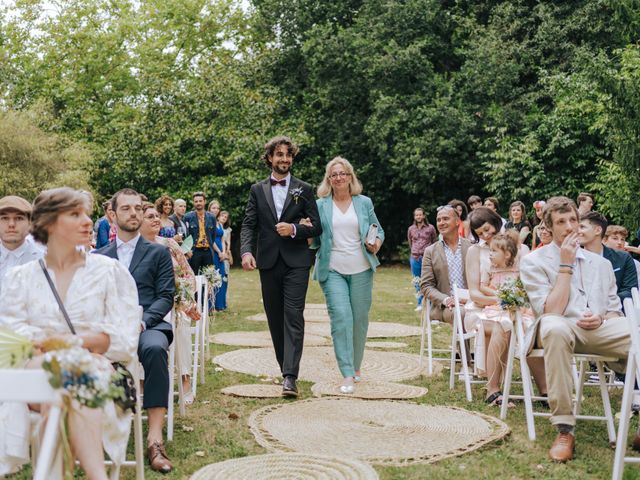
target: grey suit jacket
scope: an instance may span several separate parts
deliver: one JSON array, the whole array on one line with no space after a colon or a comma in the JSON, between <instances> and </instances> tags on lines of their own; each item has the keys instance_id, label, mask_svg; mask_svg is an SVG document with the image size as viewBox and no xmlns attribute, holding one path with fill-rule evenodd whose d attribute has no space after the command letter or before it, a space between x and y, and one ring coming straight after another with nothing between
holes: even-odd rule
<instances>
[{"instance_id":1,"label":"grey suit jacket","mask_svg":"<svg viewBox=\"0 0 640 480\"><path fill-rule=\"evenodd\" d=\"M604 258L580 248L576 257L576 266L572 278L569 299L563 315L569 321L576 321L581 318L587 308L595 315L605 315L609 313L616 313L621 316L622 308L617 292L615 276L610 262ZM554 242L523 257L520 263L520 276L528 296L536 318L536 323L527 332L527 345L530 351L534 343L540 318L544 316L544 309L547 298L556 282L560 263L560 249Z\"/></svg>"},{"instance_id":2,"label":"grey suit jacket","mask_svg":"<svg viewBox=\"0 0 640 480\"><path fill-rule=\"evenodd\" d=\"M420 281L420 291L431 301L432 307L432 316L436 319L442 319L443 302L447 296L451 296L451 286L449 280L449 270L444 247L443 241L438 241L425 249L422 262L422 273ZM465 267L467 251L472 244L466 239L461 239L463 275L465 286L467 281Z\"/></svg>"}]
</instances>

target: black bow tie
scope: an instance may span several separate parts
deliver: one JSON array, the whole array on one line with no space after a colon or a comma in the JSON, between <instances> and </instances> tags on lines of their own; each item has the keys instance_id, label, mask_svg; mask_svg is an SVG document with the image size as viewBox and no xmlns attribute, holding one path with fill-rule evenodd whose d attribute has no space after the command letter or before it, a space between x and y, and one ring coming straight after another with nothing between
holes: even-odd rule
<instances>
[{"instance_id":1,"label":"black bow tie","mask_svg":"<svg viewBox=\"0 0 640 480\"><path fill-rule=\"evenodd\" d=\"M272 177L270 177L270 182L272 186L276 185L280 185L286 187L286 179L278 180L277 180Z\"/></svg>"}]
</instances>

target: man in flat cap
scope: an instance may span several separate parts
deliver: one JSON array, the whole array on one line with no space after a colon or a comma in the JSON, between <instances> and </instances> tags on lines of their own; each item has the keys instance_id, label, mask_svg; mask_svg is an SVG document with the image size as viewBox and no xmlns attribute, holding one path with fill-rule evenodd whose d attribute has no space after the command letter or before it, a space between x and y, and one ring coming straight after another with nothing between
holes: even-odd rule
<instances>
[{"instance_id":1,"label":"man in flat cap","mask_svg":"<svg viewBox=\"0 0 640 480\"><path fill-rule=\"evenodd\" d=\"M9 269L43 257L43 250L32 242L26 241L30 228L32 207L28 201L18 196L6 196L0 199L0 289Z\"/></svg>"}]
</instances>

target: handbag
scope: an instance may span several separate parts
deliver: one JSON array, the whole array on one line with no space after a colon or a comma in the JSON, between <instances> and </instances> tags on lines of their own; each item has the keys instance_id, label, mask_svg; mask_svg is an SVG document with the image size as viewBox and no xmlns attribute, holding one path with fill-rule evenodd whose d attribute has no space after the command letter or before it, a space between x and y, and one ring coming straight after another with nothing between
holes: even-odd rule
<instances>
[{"instance_id":1,"label":"handbag","mask_svg":"<svg viewBox=\"0 0 640 480\"><path fill-rule=\"evenodd\" d=\"M117 387L122 387L123 395L113 401L124 411L130 409L134 414L136 410L137 396L135 381L130 371L120 362L112 362L112 366L118 374L118 378L113 380L113 384ZM55 298L66 322L72 334L77 335L76 331L67 312L54 284L42 259L40 259L39 263Z\"/></svg>"}]
</instances>

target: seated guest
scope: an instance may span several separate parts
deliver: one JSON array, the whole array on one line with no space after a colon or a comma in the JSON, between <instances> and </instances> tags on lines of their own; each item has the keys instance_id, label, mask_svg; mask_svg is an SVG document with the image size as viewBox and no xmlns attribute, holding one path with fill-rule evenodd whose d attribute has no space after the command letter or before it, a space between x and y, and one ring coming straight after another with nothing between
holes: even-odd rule
<instances>
[{"instance_id":1,"label":"seated guest","mask_svg":"<svg viewBox=\"0 0 640 480\"><path fill-rule=\"evenodd\" d=\"M538 232L539 225L542 223L542 214L544 206L546 202L542 200L538 200L533 203L535 214L534 214L532 223L533 227L532 234L532 244L531 249L533 250L537 248L540 243L540 238Z\"/></svg>"},{"instance_id":2,"label":"seated guest","mask_svg":"<svg viewBox=\"0 0 640 480\"><path fill-rule=\"evenodd\" d=\"M512 229L518 232L521 243L528 244L530 235L532 230L531 225L527 219L525 213L525 206L523 202L519 201L515 201L510 205L509 214L509 220L505 225L506 230Z\"/></svg>"},{"instance_id":3,"label":"seated guest","mask_svg":"<svg viewBox=\"0 0 640 480\"><path fill-rule=\"evenodd\" d=\"M492 210L499 215L499 203L496 197L487 197L484 201L484 202L483 206L488 208ZM502 217L501 216L502 225L504 226L507 222L507 220Z\"/></svg>"},{"instance_id":4,"label":"seated guest","mask_svg":"<svg viewBox=\"0 0 640 480\"><path fill-rule=\"evenodd\" d=\"M191 405L195 398L191 388L191 378L190 380L192 355L191 320L199 320L200 317L194 297L188 301L181 303L175 311L176 348L177 366L182 377L185 405ZM153 204L146 202L143 206L143 219L140 231L142 237L149 241L158 243L168 248L171 255L175 276L188 283L195 294L196 286L195 276L185 256L177 243L172 239L159 236L160 226L160 216Z\"/></svg>"},{"instance_id":5,"label":"seated guest","mask_svg":"<svg viewBox=\"0 0 640 480\"><path fill-rule=\"evenodd\" d=\"M458 229L460 237L469 239L470 237L469 223L467 218L468 214L468 210L465 203L457 199L453 199L447 203L452 206L457 210L459 218L459 222Z\"/></svg>"},{"instance_id":6,"label":"seated guest","mask_svg":"<svg viewBox=\"0 0 640 480\"><path fill-rule=\"evenodd\" d=\"M538 229L536 232L539 240L535 248L535 250L539 249L545 246L550 244L552 241L552 236L550 230L546 226L542 220L534 229Z\"/></svg>"},{"instance_id":7,"label":"seated guest","mask_svg":"<svg viewBox=\"0 0 640 480\"><path fill-rule=\"evenodd\" d=\"M582 192L577 196L578 211L580 216L581 216L591 211L594 205L594 196L590 193Z\"/></svg>"},{"instance_id":8,"label":"seated guest","mask_svg":"<svg viewBox=\"0 0 640 480\"><path fill-rule=\"evenodd\" d=\"M617 225L609 225L606 230L603 242L609 248L620 251L629 252L635 252L636 248L627 246L626 241L628 237L628 231L625 227ZM639 284L640 286L640 262L633 258Z\"/></svg>"},{"instance_id":9,"label":"seated guest","mask_svg":"<svg viewBox=\"0 0 640 480\"><path fill-rule=\"evenodd\" d=\"M137 343L139 324L139 309L135 283L125 268L114 260L99 255L87 254L76 246L87 243L92 233L92 221L88 215L91 210L88 198L80 192L69 188L58 188L42 192L34 202L32 217L32 230L34 238L48 247L42 267L37 260L12 269L12 281L5 284L0 295L0 324L36 342L37 347L42 340L68 339L72 334L43 271L43 266L47 269L68 313L71 322L84 348L113 362L118 361L126 364L133 360ZM68 414L68 437L73 452L89 479L107 480L103 448L115 463L124 461L131 422L130 414L124 414L110 401L103 408L95 409L81 406L76 402L71 402ZM0 475L7 472L7 459L14 465L28 461L28 450L30 421L26 405L6 403L0 409L12 408L11 416L0 414L4 424L0 430L0 451L8 453L4 447L9 435L13 444L18 439L24 443L25 458L0 458ZM26 368L39 368L44 356L38 352L27 364ZM57 477L62 474L50 472Z\"/></svg>"},{"instance_id":10,"label":"seated guest","mask_svg":"<svg viewBox=\"0 0 640 480\"><path fill-rule=\"evenodd\" d=\"M97 228L96 235L96 249L101 248L109 244L115 237L112 233L112 226L114 222L113 215L113 210L111 207L110 201L105 201L102 205L104 212L104 216L99 219L96 223Z\"/></svg>"},{"instance_id":11,"label":"seated guest","mask_svg":"<svg viewBox=\"0 0 640 480\"><path fill-rule=\"evenodd\" d=\"M155 208L160 216L160 224L161 226L159 236L166 238L172 238L177 241L182 241L181 235L177 234L175 222L169 217L172 215L174 207L174 201L169 195L163 195L155 201Z\"/></svg>"},{"instance_id":12,"label":"seated guest","mask_svg":"<svg viewBox=\"0 0 640 480\"><path fill-rule=\"evenodd\" d=\"M173 339L173 330L171 325L163 319L171 311L174 302L175 280L171 256L165 247L141 238L139 231L142 223L142 200L139 194L131 189L122 189L110 199L118 226L118 236L116 241L95 252L116 259L129 270L137 286L139 301L144 313L138 345L138 357L143 366L145 375L143 408L147 410L148 417L147 454L152 469L165 473L171 471L173 467L167 456L163 442L163 427L169 396L168 348Z\"/></svg>"},{"instance_id":13,"label":"seated guest","mask_svg":"<svg viewBox=\"0 0 640 480\"><path fill-rule=\"evenodd\" d=\"M476 195L472 195L468 198L467 203L469 212L474 210L482 206L482 198Z\"/></svg>"},{"instance_id":14,"label":"seated guest","mask_svg":"<svg viewBox=\"0 0 640 480\"><path fill-rule=\"evenodd\" d=\"M2 286L2 279L10 268L24 264L42 257L44 253L34 243L26 241L31 224L32 205L26 200L17 196L7 196L0 199L0 289Z\"/></svg>"},{"instance_id":15,"label":"seated guest","mask_svg":"<svg viewBox=\"0 0 640 480\"><path fill-rule=\"evenodd\" d=\"M471 244L468 240L459 236L458 227L459 217L456 209L449 205L438 207L436 221L438 232L442 235L442 240L437 241L425 249L422 262L422 272L420 282L420 291L432 304L431 319L442 321L452 324L453 320L453 285L463 289L467 287L465 267L464 269L467 252Z\"/></svg>"},{"instance_id":16,"label":"seated guest","mask_svg":"<svg viewBox=\"0 0 640 480\"><path fill-rule=\"evenodd\" d=\"M574 380L572 370L572 353L590 353L620 358L621 364L617 366L623 370L629 350L630 340L627 322L621 315L621 304L617 292L615 278L610 262L599 255L579 248L578 239L579 216L574 202L565 197L553 197L546 203L543 216L545 224L552 231L553 241L549 246L533 252L522 259L520 267L521 278L530 300L537 322L529 337L528 347L532 348L535 338L544 351L550 407L552 411L551 422L557 427L559 432L549 452L551 459L558 462L565 462L573 458L575 445L575 418L573 414L572 391Z\"/></svg>"},{"instance_id":17,"label":"seated guest","mask_svg":"<svg viewBox=\"0 0 640 480\"><path fill-rule=\"evenodd\" d=\"M615 276L618 296L622 304L625 298L631 298L631 289L638 286L637 272L631 256L626 252L615 250L603 245L602 241L605 234L608 223L605 217L597 212L592 211L587 213L580 218L579 232L578 237L581 245L587 250L597 255L602 256L611 263Z\"/></svg>"}]
</instances>

